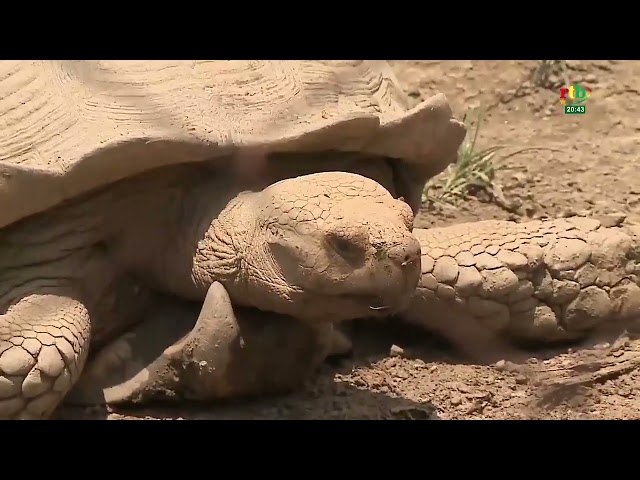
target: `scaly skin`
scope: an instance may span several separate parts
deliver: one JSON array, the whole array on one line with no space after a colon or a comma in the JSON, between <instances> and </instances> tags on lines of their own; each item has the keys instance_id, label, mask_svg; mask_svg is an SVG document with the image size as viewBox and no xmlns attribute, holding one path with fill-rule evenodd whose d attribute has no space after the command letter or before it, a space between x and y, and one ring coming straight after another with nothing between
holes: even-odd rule
<instances>
[{"instance_id":1,"label":"scaly skin","mask_svg":"<svg viewBox=\"0 0 640 480\"><path fill-rule=\"evenodd\" d=\"M86 359L86 348L89 337L89 314L81 303L65 296L47 295L35 295L26 298L14 310L7 313L0 327L0 369L3 373L0 377L0 415L5 418L38 418L51 414L56 405L77 379Z\"/></svg>"},{"instance_id":2,"label":"scaly skin","mask_svg":"<svg viewBox=\"0 0 640 480\"><path fill-rule=\"evenodd\" d=\"M413 216L409 207L394 198L376 182L358 175L336 172L316 174L279 182L260 192L239 192L236 185L204 168L180 167L157 171L126 181L0 231L0 418L47 418L80 376L90 345L108 342L136 321L146 307L148 287L190 300L203 301L212 283L219 281L235 304L251 306L315 323L384 314L399 310L408 303L419 280L420 245L410 232Z\"/></svg>"},{"instance_id":3,"label":"scaly skin","mask_svg":"<svg viewBox=\"0 0 640 480\"><path fill-rule=\"evenodd\" d=\"M593 219L576 218L523 223L487 221L432 229L413 229L422 246L422 277L410 307L401 314L402 319L447 336L457 347L476 361L493 362L507 355L520 353L498 337L547 343L583 338L591 331L634 316L640 319L640 289L639 285L640 237L631 227L604 228ZM253 320L241 316L251 312L239 312L244 338L258 338L243 349L247 360L235 359L243 368L231 370L218 363L215 369L225 378L225 382L207 383L198 377L196 388L188 388L192 396L197 389L201 398L222 398L224 394L241 394L243 381L260 382L265 393L271 381L286 379L294 384L310 372L314 352L321 356L322 342L307 335L299 326L280 322L261 313ZM139 357L144 349L133 344L136 338L145 338L145 345L151 344L150 334L141 332L127 334L119 342L114 342L101 352L106 367L100 366L100 356L89 366L92 377L82 376L84 390L79 398L81 404L112 403L153 395L157 392L170 391L175 399L183 398L178 391L190 382L188 373L166 375L155 365L167 362L160 355L156 361ZM352 349L351 340L337 329L330 342L332 354L346 353ZM158 350L174 341L160 338L158 324L166 321L152 318L145 327L156 333L152 340L160 345ZM200 342L199 354L194 349L181 353L183 360L210 354L206 342ZM145 382L127 381L133 374L121 375L128 367L135 373L142 365L148 365L141 375ZM302 345L306 354L292 362L293 348ZM150 372L161 372L154 376L155 383L147 382ZM223 383L234 387L221 393L219 388ZM250 367L252 361L265 368Z\"/></svg>"},{"instance_id":4,"label":"scaly skin","mask_svg":"<svg viewBox=\"0 0 640 480\"><path fill-rule=\"evenodd\" d=\"M441 333L458 344L481 341L476 335L488 331L515 340L549 342L580 339L595 329L608 326L615 322L640 317L640 228L624 226L604 228L598 220L582 218L517 223L504 221L485 221L431 229L413 229L422 246L422 277L414 301L403 317L410 322Z\"/></svg>"}]
</instances>

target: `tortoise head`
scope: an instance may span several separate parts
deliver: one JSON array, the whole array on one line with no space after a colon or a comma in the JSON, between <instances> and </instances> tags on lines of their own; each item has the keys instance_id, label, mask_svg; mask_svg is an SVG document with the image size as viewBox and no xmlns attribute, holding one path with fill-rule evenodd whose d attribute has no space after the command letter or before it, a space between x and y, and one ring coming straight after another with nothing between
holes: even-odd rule
<instances>
[{"instance_id":1,"label":"tortoise head","mask_svg":"<svg viewBox=\"0 0 640 480\"><path fill-rule=\"evenodd\" d=\"M420 243L412 236L413 214L408 204L394 198L378 183L361 175L339 172L324 172L280 181L259 192L242 195L225 212L224 226L234 225L240 235L232 235L229 241L234 247L233 261L236 267L232 280L224 282L235 303L289 315L313 322L342 320L391 314L402 308L413 294L420 277Z\"/></svg>"}]
</instances>

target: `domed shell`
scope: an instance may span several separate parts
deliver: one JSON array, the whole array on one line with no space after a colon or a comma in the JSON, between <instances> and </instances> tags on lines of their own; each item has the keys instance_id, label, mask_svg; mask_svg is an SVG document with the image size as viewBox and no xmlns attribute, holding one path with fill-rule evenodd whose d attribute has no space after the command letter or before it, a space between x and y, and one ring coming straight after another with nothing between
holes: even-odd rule
<instances>
[{"instance_id":1,"label":"domed shell","mask_svg":"<svg viewBox=\"0 0 640 480\"><path fill-rule=\"evenodd\" d=\"M419 185L451 164L465 133L464 126L453 118L445 96L438 94L412 109L386 61L42 61L1 61L0 71L0 228L91 190L157 167L181 163L203 161L256 149L269 152L350 151L395 158L407 173L405 181Z\"/></svg>"}]
</instances>

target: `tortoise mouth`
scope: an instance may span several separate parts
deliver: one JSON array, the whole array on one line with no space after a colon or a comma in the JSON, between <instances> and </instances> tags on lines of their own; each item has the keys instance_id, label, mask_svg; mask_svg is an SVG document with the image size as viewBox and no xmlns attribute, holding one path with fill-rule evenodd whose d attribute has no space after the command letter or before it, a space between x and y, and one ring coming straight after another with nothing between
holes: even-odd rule
<instances>
[{"instance_id":1,"label":"tortoise mouth","mask_svg":"<svg viewBox=\"0 0 640 480\"><path fill-rule=\"evenodd\" d=\"M372 295L339 295L338 297L347 301L352 301L356 302L360 305L367 305L370 311L381 313L386 313L397 307L397 301L393 302L380 296Z\"/></svg>"},{"instance_id":2,"label":"tortoise mouth","mask_svg":"<svg viewBox=\"0 0 640 480\"><path fill-rule=\"evenodd\" d=\"M365 296L361 298L362 302L368 305L369 313L370 316L386 316L397 313L403 309L406 308L413 294L407 293L393 297L393 299L385 298L381 296Z\"/></svg>"},{"instance_id":3,"label":"tortoise mouth","mask_svg":"<svg viewBox=\"0 0 640 480\"><path fill-rule=\"evenodd\" d=\"M373 317L387 317L398 313L407 307L412 295L408 292L402 295L398 294L391 296L374 295L346 294L324 295L318 299L317 307L316 311L319 317L329 321L344 321L362 318Z\"/></svg>"}]
</instances>

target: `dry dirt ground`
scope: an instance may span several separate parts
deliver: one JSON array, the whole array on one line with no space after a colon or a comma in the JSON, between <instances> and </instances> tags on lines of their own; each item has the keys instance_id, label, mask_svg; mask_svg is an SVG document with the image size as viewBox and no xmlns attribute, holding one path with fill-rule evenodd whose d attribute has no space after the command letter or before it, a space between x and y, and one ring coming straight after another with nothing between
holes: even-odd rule
<instances>
[{"instance_id":1,"label":"dry dirt ground","mask_svg":"<svg viewBox=\"0 0 640 480\"><path fill-rule=\"evenodd\" d=\"M590 419L640 418L640 370L635 350L640 350L639 341L626 336L592 340L589 351L577 346L554 352L532 352L525 367L502 361L488 367L469 363L438 341L421 333L368 327L356 329L355 355L326 366L323 372L302 391L292 395L228 405L128 412L72 409L62 410L62 418L311 419ZM418 219L417 226L437 226L484 219L512 219L520 222L532 218L578 215L604 215L640 224L640 61L591 61L569 62L568 78L571 84L578 82L593 88L586 115L565 115L559 101L559 88L534 87L530 78L537 61L395 61L391 62L401 83L416 101L439 91L446 94L458 119L470 108L483 106L487 111L479 138L480 147L507 143L519 147L550 147L556 150L531 152L510 158L496 179L512 209L508 211L484 199L470 198L457 209L425 209ZM605 368L594 373L585 366L591 358L606 357ZM548 380L570 376L573 380L561 388L551 388ZM540 373L532 377L528 366ZM578 364L583 368L567 369Z\"/></svg>"}]
</instances>

